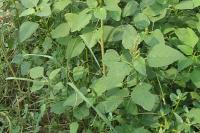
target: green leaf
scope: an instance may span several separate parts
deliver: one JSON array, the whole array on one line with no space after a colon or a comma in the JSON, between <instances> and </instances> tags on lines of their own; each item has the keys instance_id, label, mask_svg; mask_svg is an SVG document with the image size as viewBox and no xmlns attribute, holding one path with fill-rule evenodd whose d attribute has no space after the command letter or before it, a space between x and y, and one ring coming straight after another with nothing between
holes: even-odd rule
<instances>
[{"instance_id":1,"label":"green leaf","mask_svg":"<svg viewBox=\"0 0 200 133\"><path fill-rule=\"evenodd\" d=\"M155 45L150 51L148 55L147 59L149 66L154 67L161 67L169 65L175 62L184 58L184 56L178 51L177 50L165 45Z\"/></svg>"},{"instance_id":2,"label":"green leaf","mask_svg":"<svg viewBox=\"0 0 200 133\"><path fill-rule=\"evenodd\" d=\"M129 25L127 25L124 30L123 36L122 43L125 49L131 49L135 48L138 44L140 39L139 35L138 35L136 30L133 26Z\"/></svg>"},{"instance_id":3,"label":"green leaf","mask_svg":"<svg viewBox=\"0 0 200 133\"><path fill-rule=\"evenodd\" d=\"M142 84L137 85L134 89L131 94L131 97L133 101L134 102L139 105L142 106L145 110L150 111L154 108L155 104L156 104L157 96L151 93L150 90L153 87L149 84L145 83L140 83Z\"/></svg>"},{"instance_id":4,"label":"green leaf","mask_svg":"<svg viewBox=\"0 0 200 133\"><path fill-rule=\"evenodd\" d=\"M105 20L107 15L106 9L104 8L96 8L94 11L94 16L98 19Z\"/></svg>"},{"instance_id":5,"label":"green leaf","mask_svg":"<svg viewBox=\"0 0 200 133\"><path fill-rule=\"evenodd\" d=\"M150 22L147 16L142 13L138 13L134 18L134 23L136 27L136 28L140 29L144 29L148 27L150 24Z\"/></svg>"},{"instance_id":6,"label":"green leaf","mask_svg":"<svg viewBox=\"0 0 200 133\"><path fill-rule=\"evenodd\" d=\"M52 105L51 106L51 112L55 113L55 114L59 115L65 112L65 107L63 105L63 101L58 101L60 102L57 102Z\"/></svg>"},{"instance_id":7,"label":"green leaf","mask_svg":"<svg viewBox=\"0 0 200 133\"><path fill-rule=\"evenodd\" d=\"M190 46L190 47L194 48L197 43L199 40L198 36L196 34L192 29L188 28L179 28L175 30L175 32L179 39L181 41L186 45Z\"/></svg>"},{"instance_id":8,"label":"green leaf","mask_svg":"<svg viewBox=\"0 0 200 133\"><path fill-rule=\"evenodd\" d=\"M44 68L39 66L37 67L33 67L35 68L30 69L30 77L34 79L43 77L44 75Z\"/></svg>"},{"instance_id":9,"label":"green leaf","mask_svg":"<svg viewBox=\"0 0 200 133\"><path fill-rule=\"evenodd\" d=\"M71 94L68 98L67 96L67 99L64 101L63 106L68 106L75 107L82 103L83 101L83 99L76 93Z\"/></svg>"},{"instance_id":10,"label":"green leaf","mask_svg":"<svg viewBox=\"0 0 200 133\"><path fill-rule=\"evenodd\" d=\"M104 0L105 6L106 4L106 9L110 11L118 11L122 9L118 6L118 2L119 4L120 0Z\"/></svg>"},{"instance_id":11,"label":"green leaf","mask_svg":"<svg viewBox=\"0 0 200 133\"><path fill-rule=\"evenodd\" d=\"M117 109L119 105L123 102L123 98L114 96L112 96L107 98L106 99L106 100L102 102L101 102L95 107L98 109L103 113L107 113L112 112Z\"/></svg>"},{"instance_id":12,"label":"green leaf","mask_svg":"<svg viewBox=\"0 0 200 133\"><path fill-rule=\"evenodd\" d=\"M18 16L20 17L27 16L35 13L35 9L33 8L29 8L25 10Z\"/></svg>"},{"instance_id":13,"label":"green leaf","mask_svg":"<svg viewBox=\"0 0 200 133\"><path fill-rule=\"evenodd\" d=\"M108 49L110 50L107 50L103 57L103 63L109 66L112 66L112 63L115 62L119 62L120 61L120 57L118 53L116 53L118 52L112 49Z\"/></svg>"},{"instance_id":14,"label":"green leaf","mask_svg":"<svg viewBox=\"0 0 200 133\"><path fill-rule=\"evenodd\" d=\"M141 57L138 57L134 60L133 65L136 71L137 71L141 74L145 76L146 76L146 66L145 59L144 58L140 56Z\"/></svg>"},{"instance_id":15,"label":"green leaf","mask_svg":"<svg viewBox=\"0 0 200 133\"><path fill-rule=\"evenodd\" d=\"M147 130L142 127L140 128L135 129L133 133L151 133L151 132Z\"/></svg>"},{"instance_id":16,"label":"green leaf","mask_svg":"<svg viewBox=\"0 0 200 133\"><path fill-rule=\"evenodd\" d=\"M199 118L200 114L200 109L198 108L192 108L187 114L187 118L188 116L191 120L192 118L192 123L195 124L200 124L200 116Z\"/></svg>"},{"instance_id":17,"label":"green leaf","mask_svg":"<svg viewBox=\"0 0 200 133\"><path fill-rule=\"evenodd\" d=\"M70 28L68 24L67 23L63 23L59 25L53 30L52 30L51 34L52 38L59 38L67 36L69 34Z\"/></svg>"},{"instance_id":18,"label":"green leaf","mask_svg":"<svg viewBox=\"0 0 200 133\"><path fill-rule=\"evenodd\" d=\"M77 66L79 67L75 67L73 70L73 77L75 81L82 79L86 72L85 68L82 66Z\"/></svg>"},{"instance_id":19,"label":"green leaf","mask_svg":"<svg viewBox=\"0 0 200 133\"><path fill-rule=\"evenodd\" d=\"M29 8L31 8L37 6L37 5L39 1L40 0L20 0L24 7Z\"/></svg>"},{"instance_id":20,"label":"green leaf","mask_svg":"<svg viewBox=\"0 0 200 133\"><path fill-rule=\"evenodd\" d=\"M74 123L70 123L70 133L77 133L78 131L79 124L76 122L72 122Z\"/></svg>"},{"instance_id":21,"label":"green leaf","mask_svg":"<svg viewBox=\"0 0 200 133\"><path fill-rule=\"evenodd\" d=\"M193 53L193 48L187 45L179 45L177 46L184 54L188 55L192 55Z\"/></svg>"},{"instance_id":22,"label":"green leaf","mask_svg":"<svg viewBox=\"0 0 200 133\"><path fill-rule=\"evenodd\" d=\"M36 8L39 8L39 10L37 10L36 15L42 17L47 17L51 15L51 9L50 5L51 7L50 3L48 3L44 1Z\"/></svg>"},{"instance_id":23,"label":"green leaf","mask_svg":"<svg viewBox=\"0 0 200 133\"><path fill-rule=\"evenodd\" d=\"M19 38L20 42L22 42L29 38L30 36L31 38L31 36L35 31L36 33L37 28L38 30L39 24L34 22L27 21L25 22L20 26L19 33Z\"/></svg>"},{"instance_id":24,"label":"green leaf","mask_svg":"<svg viewBox=\"0 0 200 133\"><path fill-rule=\"evenodd\" d=\"M159 29L154 30L151 34L145 35L144 36L144 40L146 44L152 47L152 46L159 45L164 45L165 43L164 37L162 33Z\"/></svg>"},{"instance_id":25,"label":"green leaf","mask_svg":"<svg viewBox=\"0 0 200 133\"><path fill-rule=\"evenodd\" d=\"M60 11L64 10L64 8L68 6L71 2L71 0L59 0L55 1L53 6L55 11Z\"/></svg>"},{"instance_id":26,"label":"green leaf","mask_svg":"<svg viewBox=\"0 0 200 133\"><path fill-rule=\"evenodd\" d=\"M182 1L175 6L176 9L184 10L189 9L193 9L199 6L200 6L200 1L198 0L184 0L186 1Z\"/></svg>"},{"instance_id":27,"label":"green leaf","mask_svg":"<svg viewBox=\"0 0 200 133\"><path fill-rule=\"evenodd\" d=\"M96 8L98 4L97 0L87 0L87 4L89 8Z\"/></svg>"},{"instance_id":28,"label":"green leaf","mask_svg":"<svg viewBox=\"0 0 200 133\"><path fill-rule=\"evenodd\" d=\"M87 47L90 48L94 47L97 43L99 39L98 34L96 30L90 32L88 32L81 35L80 36L83 40Z\"/></svg>"},{"instance_id":29,"label":"green leaf","mask_svg":"<svg viewBox=\"0 0 200 133\"><path fill-rule=\"evenodd\" d=\"M122 15L123 17L132 16L135 14L138 9L139 4L135 1L129 1L126 5L123 11Z\"/></svg>"},{"instance_id":30,"label":"green leaf","mask_svg":"<svg viewBox=\"0 0 200 133\"><path fill-rule=\"evenodd\" d=\"M191 73L191 80L196 87L199 88L200 88L200 75L199 77L200 73L200 70L196 69L192 71L194 72Z\"/></svg>"},{"instance_id":31,"label":"green leaf","mask_svg":"<svg viewBox=\"0 0 200 133\"><path fill-rule=\"evenodd\" d=\"M30 92L35 92L43 88L44 87L44 83L43 83L39 81L34 81L30 89L32 91Z\"/></svg>"},{"instance_id":32,"label":"green leaf","mask_svg":"<svg viewBox=\"0 0 200 133\"><path fill-rule=\"evenodd\" d=\"M81 120L87 117L88 115L89 117L89 108L85 105L80 106L82 107L76 107L73 111L73 115L76 119Z\"/></svg>"},{"instance_id":33,"label":"green leaf","mask_svg":"<svg viewBox=\"0 0 200 133\"><path fill-rule=\"evenodd\" d=\"M52 80L54 79L61 70L61 68L60 68L53 70L49 75L49 79Z\"/></svg>"},{"instance_id":34,"label":"green leaf","mask_svg":"<svg viewBox=\"0 0 200 133\"><path fill-rule=\"evenodd\" d=\"M65 14L65 18L67 21L71 29L71 32L79 31L87 25L88 25L92 16L91 14L88 14L84 11L83 11L78 14L73 13L69 13Z\"/></svg>"},{"instance_id":35,"label":"green leaf","mask_svg":"<svg viewBox=\"0 0 200 133\"><path fill-rule=\"evenodd\" d=\"M85 45L83 41L79 38L70 38L70 39L67 45L66 54L66 59L69 59L77 56L81 54L85 47Z\"/></svg>"}]
</instances>

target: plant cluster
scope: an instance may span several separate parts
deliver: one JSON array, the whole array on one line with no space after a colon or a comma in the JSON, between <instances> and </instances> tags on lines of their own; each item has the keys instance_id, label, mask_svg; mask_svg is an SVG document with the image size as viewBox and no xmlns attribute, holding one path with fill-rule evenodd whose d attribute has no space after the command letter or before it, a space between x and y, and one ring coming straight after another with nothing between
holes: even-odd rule
<instances>
[{"instance_id":1,"label":"plant cluster","mask_svg":"<svg viewBox=\"0 0 200 133\"><path fill-rule=\"evenodd\" d=\"M0 0L0 98L0 132L21 133L69 133L181 133L195 133L200 132L200 30L200 0Z\"/></svg>"}]
</instances>

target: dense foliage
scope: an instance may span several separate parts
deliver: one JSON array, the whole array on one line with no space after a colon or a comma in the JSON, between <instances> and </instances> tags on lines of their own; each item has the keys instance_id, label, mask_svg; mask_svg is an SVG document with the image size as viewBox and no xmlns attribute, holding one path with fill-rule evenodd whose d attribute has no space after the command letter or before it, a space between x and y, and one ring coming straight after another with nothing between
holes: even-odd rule
<instances>
[{"instance_id":1,"label":"dense foliage","mask_svg":"<svg viewBox=\"0 0 200 133\"><path fill-rule=\"evenodd\" d=\"M136 133L195 133L200 132L200 41L200 0L0 0L0 122L0 132L4 133L8 132L13 133L29 133L33 132L48 133Z\"/></svg>"}]
</instances>

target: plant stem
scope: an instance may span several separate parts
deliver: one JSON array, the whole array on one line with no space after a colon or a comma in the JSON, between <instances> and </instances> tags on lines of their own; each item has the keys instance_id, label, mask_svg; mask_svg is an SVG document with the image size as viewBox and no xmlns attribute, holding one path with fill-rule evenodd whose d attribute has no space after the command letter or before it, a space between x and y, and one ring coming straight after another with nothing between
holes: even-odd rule
<instances>
[{"instance_id":1,"label":"plant stem","mask_svg":"<svg viewBox=\"0 0 200 133\"><path fill-rule=\"evenodd\" d=\"M102 31L100 41L101 51L101 55L103 60L104 52L105 54L104 47L104 39L103 35L104 35L103 27L104 23L103 25L103 20L101 20L101 33ZM102 63L102 72L105 77L106 74L106 67L103 62L102 60Z\"/></svg>"},{"instance_id":2,"label":"plant stem","mask_svg":"<svg viewBox=\"0 0 200 133\"><path fill-rule=\"evenodd\" d=\"M9 62L7 57L4 51L3 46L0 42L0 48L3 48L1 49L2 53L2 54L11 72L14 78L15 76L16 78L16 75L10 63ZM16 83L19 91L22 93L23 93L23 90L22 92L20 84L16 79L15 81Z\"/></svg>"}]
</instances>

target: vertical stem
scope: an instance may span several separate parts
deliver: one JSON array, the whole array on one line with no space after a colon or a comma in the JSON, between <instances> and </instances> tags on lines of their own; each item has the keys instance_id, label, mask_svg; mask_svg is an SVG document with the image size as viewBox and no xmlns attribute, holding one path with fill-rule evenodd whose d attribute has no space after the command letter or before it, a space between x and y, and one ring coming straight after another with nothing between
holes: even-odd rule
<instances>
[{"instance_id":1,"label":"vertical stem","mask_svg":"<svg viewBox=\"0 0 200 133\"><path fill-rule=\"evenodd\" d=\"M9 62L7 57L6 54L5 54L3 49L1 50L5 60L14 78L15 76L16 78L16 75L10 63ZM15 81L16 83L19 91L22 92L20 85L20 84L16 79ZM0 45L1 47L2 45L0 43ZM4 47L2 47L2 48L3 48Z\"/></svg>"},{"instance_id":2,"label":"vertical stem","mask_svg":"<svg viewBox=\"0 0 200 133\"><path fill-rule=\"evenodd\" d=\"M103 24L103 20L101 20L101 33L102 31L100 41L101 50L101 52L102 60L105 52L104 49L104 39L103 35L104 37ZM102 63L102 72L105 77L106 74L106 68L103 62Z\"/></svg>"}]
</instances>

